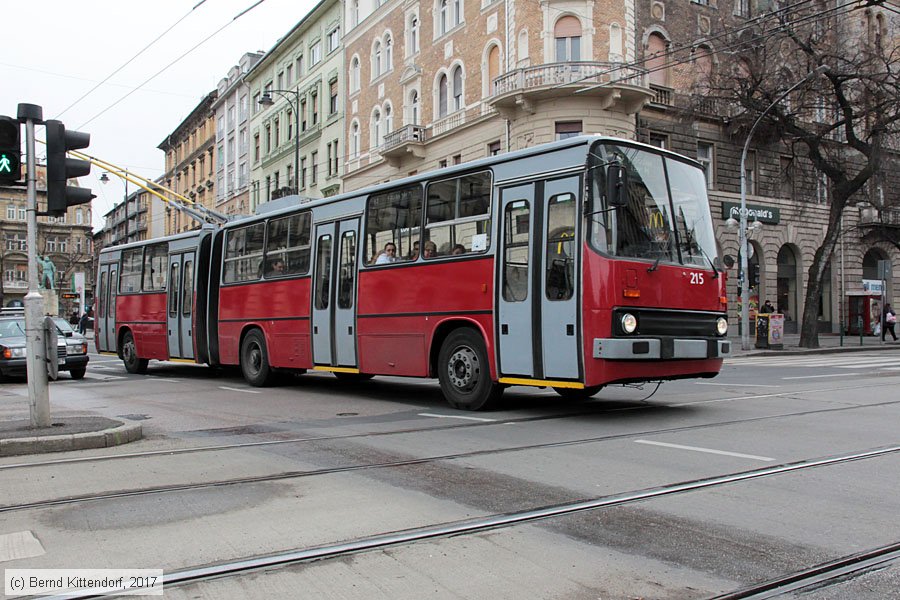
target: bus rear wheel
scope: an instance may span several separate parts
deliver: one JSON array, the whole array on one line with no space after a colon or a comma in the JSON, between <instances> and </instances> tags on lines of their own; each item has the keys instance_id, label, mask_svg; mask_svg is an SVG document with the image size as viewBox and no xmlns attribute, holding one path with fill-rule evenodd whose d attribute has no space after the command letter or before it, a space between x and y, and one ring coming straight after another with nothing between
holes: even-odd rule
<instances>
[{"instance_id":1,"label":"bus rear wheel","mask_svg":"<svg viewBox=\"0 0 900 600\"><path fill-rule=\"evenodd\" d=\"M438 359L438 376L444 397L452 407L464 410L488 410L494 408L499 404L504 388L491 380L486 349L481 336L471 329L465 328L452 332L443 342Z\"/></svg>"},{"instance_id":2,"label":"bus rear wheel","mask_svg":"<svg viewBox=\"0 0 900 600\"><path fill-rule=\"evenodd\" d=\"M558 395L567 400L584 400L594 396L603 388L603 385L598 385L596 386L590 386L579 389L573 388L566 388L554 387L553 389Z\"/></svg>"},{"instance_id":3,"label":"bus rear wheel","mask_svg":"<svg viewBox=\"0 0 900 600\"><path fill-rule=\"evenodd\" d=\"M259 330L252 330L245 336L241 346L240 364L243 376L248 383L255 387L265 387L271 383L274 374L269 364L266 345L264 337Z\"/></svg>"},{"instance_id":4,"label":"bus rear wheel","mask_svg":"<svg viewBox=\"0 0 900 600\"><path fill-rule=\"evenodd\" d=\"M138 357L134 340L133 335L129 330L123 335L122 352L122 357L127 372L133 374L145 374L149 363L149 359L143 359Z\"/></svg>"}]
</instances>

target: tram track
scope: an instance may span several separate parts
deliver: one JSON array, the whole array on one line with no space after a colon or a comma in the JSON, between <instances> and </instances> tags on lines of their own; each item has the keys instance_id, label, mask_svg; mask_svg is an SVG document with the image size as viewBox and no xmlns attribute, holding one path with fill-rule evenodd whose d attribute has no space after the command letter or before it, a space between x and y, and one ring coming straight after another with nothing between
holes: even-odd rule
<instances>
[{"instance_id":1,"label":"tram track","mask_svg":"<svg viewBox=\"0 0 900 600\"><path fill-rule=\"evenodd\" d=\"M889 563L900 560L900 542L845 556L738 590L713 597L708 600L762 600L804 590L813 586L820 587L843 581L850 577L878 568L882 568Z\"/></svg>"},{"instance_id":2,"label":"tram track","mask_svg":"<svg viewBox=\"0 0 900 600\"><path fill-rule=\"evenodd\" d=\"M273 440L266 440L192 447L117 453L108 455L81 456L5 464L0 464L0 472L13 470L73 464L101 462L211 452L328 441L359 439L497 426L502 425L568 419L624 412L665 409L712 403L775 398L786 398L817 393L885 387L894 384L881 383L864 386L833 387L749 395L668 404L634 405L628 407L504 419L407 428L385 431L374 431L322 436L307 436ZM900 404L899 400L860 405L854 405L777 414L670 428L653 429L636 432L594 437L560 443L568 445L601 441L641 435L652 435L782 418L861 409ZM556 443L548 443L551 448ZM539 444L533 448L544 447Z\"/></svg>"},{"instance_id":3,"label":"tram track","mask_svg":"<svg viewBox=\"0 0 900 600\"><path fill-rule=\"evenodd\" d=\"M335 543L286 550L261 556L235 559L219 563L189 567L164 574L164 585L169 586L184 586L225 577L235 577L258 571L282 568L301 563L330 560L360 553L408 545L435 539L471 535L589 512L750 481L811 469L882 457L900 453L900 444L849 453L791 462L773 466L663 485L571 502L546 505L517 512L499 513L477 518L449 522L372 535ZM867 569L900 557L900 543L809 569L740 591L716 597L716 600L772 597L747 595L753 593L764 593L806 580L804 587L820 582L822 577L842 577L847 575L839 569ZM89 591L59 596L78 599L100 597Z\"/></svg>"},{"instance_id":4,"label":"tram track","mask_svg":"<svg viewBox=\"0 0 900 600\"><path fill-rule=\"evenodd\" d=\"M0 506L0 514L106 500L254 484L336 474L424 465L441 462L542 449L559 448L671 433L677 433L784 418L845 411L864 408L858 405L840 407L722 421L710 423L613 434L584 438L505 447L373 463L348 465L315 469L288 471L270 474L181 484L174 484L64 497L33 502ZM410 433L410 431L397 432L379 432L373 435L362 434L304 439L293 441L314 442L386 436L392 433ZM864 407L873 407L900 404L900 401L889 401L881 403L869 404ZM480 426L502 424L511 421L501 421L497 423L477 423L469 426ZM411 432L432 432L434 428L425 428ZM467 425L451 425L439 429L465 427ZM523 419L534 420L539 418Z\"/></svg>"}]
</instances>

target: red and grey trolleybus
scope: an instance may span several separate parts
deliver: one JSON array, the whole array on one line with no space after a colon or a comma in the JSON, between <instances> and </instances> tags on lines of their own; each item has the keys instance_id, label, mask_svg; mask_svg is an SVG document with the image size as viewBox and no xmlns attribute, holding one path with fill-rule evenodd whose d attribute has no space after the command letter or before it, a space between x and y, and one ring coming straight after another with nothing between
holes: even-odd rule
<instances>
[{"instance_id":1,"label":"red and grey trolleybus","mask_svg":"<svg viewBox=\"0 0 900 600\"><path fill-rule=\"evenodd\" d=\"M640 143L599 136L582 136L422 174L330 198L302 201L295 196L264 204L259 214L179 236L105 249L100 258L96 328L98 350L118 353L131 373L146 370L148 359L179 359L211 365L236 365L252 386L268 385L277 371L328 370L340 378L364 379L376 375L437 377L450 405L475 410L493 406L507 385L551 387L563 396L588 397L609 384L715 376L728 353L725 280L720 271L703 170L695 161Z\"/></svg>"}]
</instances>

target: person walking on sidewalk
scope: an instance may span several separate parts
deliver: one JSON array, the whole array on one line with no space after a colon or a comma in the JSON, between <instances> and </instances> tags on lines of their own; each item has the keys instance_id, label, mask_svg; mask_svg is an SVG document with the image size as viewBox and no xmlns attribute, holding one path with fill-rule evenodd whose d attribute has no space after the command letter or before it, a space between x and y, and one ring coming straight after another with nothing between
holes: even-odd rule
<instances>
[{"instance_id":1,"label":"person walking on sidewalk","mask_svg":"<svg viewBox=\"0 0 900 600\"><path fill-rule=\"evenodd\" d=\"M885 341L887 332L889 331L894 341L897 341L897 336L895 332L896 320L896 314L889 303L884 306L882 318L882 330L881 335L882 341Z\"/></svg>"}]
</instances>

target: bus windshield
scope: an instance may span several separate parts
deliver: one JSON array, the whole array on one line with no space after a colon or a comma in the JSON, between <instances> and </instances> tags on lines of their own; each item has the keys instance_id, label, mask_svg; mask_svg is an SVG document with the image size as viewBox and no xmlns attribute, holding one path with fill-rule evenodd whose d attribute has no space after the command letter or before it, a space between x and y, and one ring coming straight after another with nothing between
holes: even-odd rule
<instances>
[{"instance_id":1,"label":"bus windshield","mask_svg":"<svg viewBox=\"0 0 900 600\"><path fill-rule=\"evenodd\" d=\"M601 143L592 148L590 168L592 196L594 203L591 227L591 239L594 247L603 252L617 256L710 267L716 259L717 253L703 172L697 167L669 156L634 147ZM606 184L606 165L613 161L625 166L627 173L626 205L612 209L604 203Z\"/></svg>"}]
</instances>

